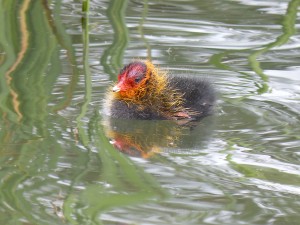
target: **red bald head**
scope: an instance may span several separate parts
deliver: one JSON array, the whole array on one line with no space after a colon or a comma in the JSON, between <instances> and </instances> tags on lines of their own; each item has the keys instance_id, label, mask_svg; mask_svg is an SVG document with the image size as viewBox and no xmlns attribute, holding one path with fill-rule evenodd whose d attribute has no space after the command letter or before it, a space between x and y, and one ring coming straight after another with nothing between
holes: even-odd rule
<instances>
[{"instance_id":1,"label":"red bald head","mask_svg":"<svg viewBox=\"0 0 300 225\"><path fill-rule=\"evenodd\" d=\"M125 92L135 88L139 86L142 81L146 78L147 67L145 63L138 61L139 62L134 62L127 65L121 70L118 76L118 83L113 87L113 91L116 92Z\"/></svg>"}]
</instances>

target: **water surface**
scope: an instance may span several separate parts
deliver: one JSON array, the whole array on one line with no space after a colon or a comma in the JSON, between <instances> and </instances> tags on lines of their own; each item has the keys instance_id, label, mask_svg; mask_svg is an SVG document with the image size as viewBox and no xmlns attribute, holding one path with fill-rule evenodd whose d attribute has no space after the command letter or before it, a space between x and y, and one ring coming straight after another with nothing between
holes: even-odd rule
<instances>
[{"instance_id":1,"label":"water surface","mask_svg":"<svg viewBox=\"0 0 300 225\"><path fill-rule=\"evenodd\" d=\"M266 1L221 0L205 1L190 0L180 1L118 1L91 1L88 15L83 13L81 1L62 1L2 0L0 10L0 116L0 220L1 224L220 224L286 224L295 225L299 223L300 193L300 113L300 39L299 0L283 1L270 0ZM118 71L134 59L149 59L173 75L197 76L211 80L218 92L218 99L215 115L189 126L166 121L135 121L113 120L103 115L102 104L107 88L116 80Z\"/></svg>"}]
</instances>

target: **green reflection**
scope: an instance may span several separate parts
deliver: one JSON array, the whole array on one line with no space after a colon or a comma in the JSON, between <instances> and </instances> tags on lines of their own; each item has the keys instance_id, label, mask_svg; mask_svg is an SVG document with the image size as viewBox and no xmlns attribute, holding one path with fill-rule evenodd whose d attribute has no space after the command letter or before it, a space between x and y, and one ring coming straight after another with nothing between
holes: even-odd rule
<instances>
[{"instance_id":1,"label":"green reflection","mask_svg":"<svg viewBox=\"0 0 300 225\"><path fill-rule=\"evenodd\" d=\"M47 115L49 109L48 104L51 100L51 93L61 71L58 44L67 48L67 53L70 57L70 60L74 72L68 89L66 92L66 99L55 105L56 110L66 107L70 103L77 80L78 74L74 57L72 46L67 40L66 35L61 35L60 31L65 29L57 26L58 22L55 23L50 11L45 1L25 1L21 4L17 5L16 1L12 1L11 4L6 4L5 7L1 7L3 17L1 20L1 32L0 41L5 57L0 69L1 74L6 74L2 76L0 100L0 109L4 117L14 122L21 121L25 123L29 123L43 121ZM16 21L17 15L12 13L7 12L14 11L14 7L19 8L18 15L20 21Z\"/></svg>"},{"instance_id":2,"label":"green reflection","mask_svg":"<svg viewBox=\"0 0 300 225\"><path fill-rule=\"evenodd\" d=\"M82 182L83 178L87 176L91 172L88 168L84 171L83 171L72 185L73 187L64 202L63 209L65 218L74 224L100 224L100 214L112 208L140 203L153 199L161 198L166 196L165 192L162 189L152 177L134 164L123 154L114 149L104 134L98 113L96 113L91 119L88 126L89 137L93 145L97 150L97 158L95 153L89 152L90 160L89 164L95 159L99 165L99 172L97 177L94 177L95 180L89 184L80 192L76 190L76 184Z\"/></svg>"},{"instance_id":3,"label":"green reflection","mask_svg":"<svg viewBox=\"0 0 300 225\"><path fill-rule=\"evenodd\" d=\"M109 2L109 6L107 12L107 16L111 23L114 32L114 36L113 41L109 48L105 50L101 58L101 63L104 67L104 71L111 76L115 76L118 71L123 65L123 57L125 49L128 43L128 30L125 21L125 12L127 5L127 0L113 0Z\"/></svg>"},{"instance_id":4,"label":"green reflection","mask_svg":"<svg viewBox=\"0 0 300 225\"><path fill-rule=\"evenodd\" d=\"M60 46L60 47L66 51L66 56L69 62L68 67L70 71L70 79L69 83L64 86L64 93L63 98L56 103L56 104L51 107L51 110L56 112L62 110L66 108L70 105L76 88L78 83L79 77L79 73L78 64L76 60L75 50L74 49L71 36L67 34L66 29L63 24L61 16L61 5L62 5L61 1L54 1L54 8L51 12L47 3L47 0L43 0L43 4L48 21L52 32L55 37L57 42ZM53 62L53 66L49 69L56 73L61 73L61 68L59 68L61 65L61 61L58 55L55 62Z\"/></svg>"},{"instance_id":5,"label":"green reflection","mask_svg":"<svg viewBox=\"0 0 300 225\"><path fill-rule=\"evenodd\" d=\"M141 38L145 44L145 46L147 50L147 59L151 61L152 56L151 55L151 50L150 43L149 45L147 38L146 40L144 32L143 27L147 17L148 11L148 0L144 0L143 4L143 8L142 15L139 25L138 30L141 36Z\"/></svg>"},{"instance_id":6,"label":"green reflection","mask_svg":"<svg viewBox=\"0 0 300 225\"><path fill-rule=\"evenodd\" d=\"M0 220L1 224L39 224L44 220L44 224L51 224L50 216L46 214L39 215L44 209L37 200L41 196L39 191L34 195L36 199L31 199L30 190L40 190L47 184L45 180L47 176L46 169L57 165L57 154L62 148L50 134L48 129L54 126L46 126L48 115L48 106L53 86L59 74L57 69L49 68L49 65L59 63L57 43L52 35L44 5L42 1L35 1L25 0L23 1L1 1L0 12L0 43L2 56L0 69L1 79L0 106L1 123L0 134L0 196L1 200L0 207L1 211Z\"/></svg>"},{"instance_id":7,"label":"green reflection","mask_svg":"<svg viewBox=\"0 0 300 225\"><path fill-rule=\"evenodd\" d=\"M296 33L295 24L297 17L298 7L300 3L300 1L298 0L292 0L288 5L288 7L286 13L283 18L282 23L282 35L278 36L274 42L268 44L264 47L263 48L252 53L248 58L250 64L256 74L258 74L261 78L263 82L264 83L258 83L256 84L258 88L258 93L261 94L266 92L270 90L267 84L268 80L268 75L265 74L262 69L259 61L258 60L259 56L265 53L274 47L283 45L288 42L289 38Z\"/></svg>"},{"instance_id":8,"label":"green reflection","mask_svg":"<svg viewBox=\"0 0 300 225\"><path fill-rule=\"evenodd\" d=\"M245 178L254 178L267 181L275 184L286 185L293 185L297 186L300 182L300 176L295 174L288 173L272 168L260 166L251 165L245 164L241 164L237 163L232 160L232 156L230 153L227 157L227 159L233 169L244 175Z\"/></svg>"},{"instance_id":9,"label":"green reflection","mask_svg":"<svg viewBox=\"0 0 300 225\"><path fill-rule=\"evenodd\" d=\"M88 0L83 0L82 3L82 11L85 13L89 13L90 1Z\"/></svg>"},{"instance_id":10,"label":"green reflection","mask_svg":"<svg viewBox=\"0 0 300 225\"><path fill-rule=\"evenodd\" d=\"M289 41L290 37L296 33L295 23L296 25L297 15L298 9L300 2L299 0L293 0L289 2L286 13L283 17L281 24L282 24L282 34L277 37L275 41L263 46L258 50L253 51L248 57L249 64L255 73L260 77L262 82L256 82L255 85L257 88L257 93L262 94L271 90L268 84L269 77L264 72L258 59L263 54L275 47L283 45ZM250 75L244 72L238 71L223 63L222 60L227 57L233 53L238 52L242 53L243 52L249 52L250 49L246 49L242 50L230 50L222 52L223 53L213 55L210 60L210 63L214 64L218 68L237 72L244 75L248 76Z\"/></svg>"},{"instance_id":11,"label":"green reflection","mask_svg":"<svg viewBox=\"0 0 300 225\"><path fill-rule=\"evenodd\" d=\"M88 109L89 104L91 101L92 86L91 77L91 72L89 66L89 14L89 1L83 3L84 17L82 18L83 40L83 47L84 45L83 54L83 64L84 74L85 86L84 101L81 107L81 110L76 119L78 126L77 126L79 134L81 138L81 141L82 139L85 147L88 143L88 139L85 134L83 128L83 124L82 120L84 116L85 116Z\"/></svg>"},{"instance_id":12,"label":"green reflection","mask_svg":"<svg viewBox=\"0 0 300 225\"><path fill-rule=\"evenodd\" d=\"M6 117L15 121L22 119L23 116L20 110L20 104L19 97L20 95L16 89L13 80L13 76L21 62L24 58L28 48L29 33L26 21L26 13L29 7L30 0L29 2L28 0L23 2L19 7L19 11L17 12L17 16L19 16L20 24L16 19L16 15L13 13L9 14L11 9L18 6L15 1L11 5L2 3L1 11L1 33L0 40L2 51L1 49L2 54L6 56L2 61L0 69L0 73L5 76L1 76L1 92L0 99L1 113ZM20 28L17 30L10 31L7 26L7 22L15 26ZM9 105L7 105L7 98L9 98L12 97ZM20 35L19 42L16 40L19 34Z\"/></svg>"},{"instance_id":13,"label":"green reflection","mask_svg":"<svg viewBox=\"0 0 300 225\"><path fill-rule=\"evenodd\" d=\"M91 73L89 67L89 19L86 14L83 23L83 58L85 86L84 99L80 109L74 113L76 121L64 118L52 113L67 108L73 99L79 75L72 39L66 32L61 21L61 4L58 0L52 5L53 13L47 1L2 1L0 9L0 47L1 51L0 62L1 81L0 104L1 122L0 133L0 224L99 224L101 214L111 208L144 202L166 196L164 192L152 177L139 168L125 156L114 149L107 140L101 127L100 118L96 112L88 123L82 121L86 116L90 105L92 88L91 83ZM58 84L62 72L61 49L64 49L70 69L70 78L68 83ZM58 86L62 91L63 98L57 100L52 94ZM119 62L123 54L123 48L120 44L118 48ZM124 7L123 2L116 0L114 4Z\"/></svg>"}]
</instances>

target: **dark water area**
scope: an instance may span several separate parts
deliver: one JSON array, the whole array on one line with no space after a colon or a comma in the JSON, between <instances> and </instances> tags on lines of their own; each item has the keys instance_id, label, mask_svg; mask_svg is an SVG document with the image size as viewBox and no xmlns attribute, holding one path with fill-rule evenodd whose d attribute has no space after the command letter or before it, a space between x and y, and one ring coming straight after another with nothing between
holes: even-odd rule
<instances>
[{"instance_id":1,"label":"dark water area","mask_svg":"<svg viewBox=\"0 0 300 225\"><path fill-rule=\"evenodd\" d=\"M137 1L131 0L91 1L87 14L82 12L82 1L10 0L0 0L0 220L0 225L43 224L188 224L254 224L299 225L300 188L300 1L253 0L171 1ZM104 112L103 103L108 88L116 81L119 70L134 59L147 59L175 76L194 76L210 80L219 94L214 115L206 118L195 124L182 124L171 121L118 120L109 118Z\"/></svg>"}]
</instances>

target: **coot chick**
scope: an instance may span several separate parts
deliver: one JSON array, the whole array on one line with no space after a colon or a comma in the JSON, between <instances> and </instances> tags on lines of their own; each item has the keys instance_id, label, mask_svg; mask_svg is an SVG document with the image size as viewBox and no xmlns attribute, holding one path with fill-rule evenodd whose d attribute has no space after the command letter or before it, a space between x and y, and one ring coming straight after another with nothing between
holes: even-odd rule
<instances>
[{"instance_id":1,"label":"coot chick","mask_svg":"<svg viewBox=\"0 0 300 225\"><path fill-rule=\"evenodd\" d=\"M178 120L182 119L191 120L198 120L213 113L213 106L215 102L215 93L213 87L208 81L195 78L171 76L168 76L166 72L158 69L149 61L135 61L123 67L118 76L118 81L114 87L107 93L106 106L109 110L108 114L113 118L136 119L152 120L155 119L169 119Z\"/></svg>"}]
</instances>

